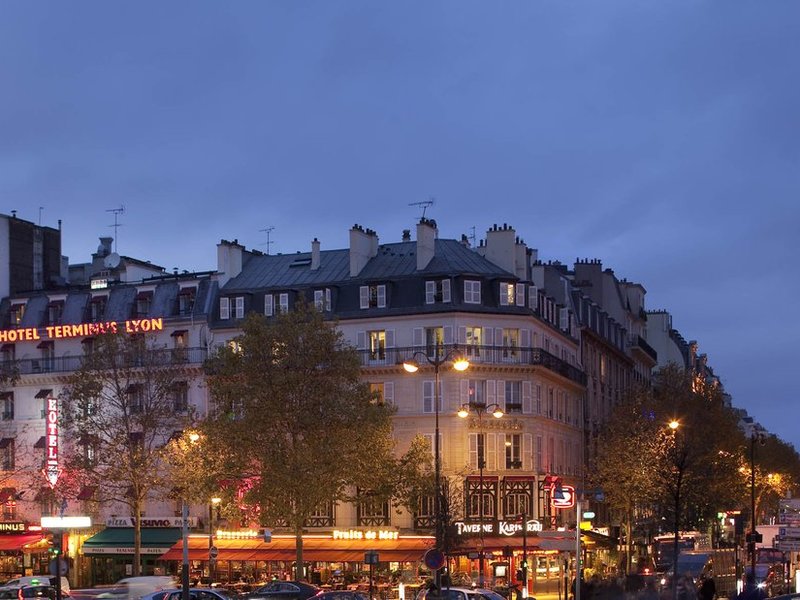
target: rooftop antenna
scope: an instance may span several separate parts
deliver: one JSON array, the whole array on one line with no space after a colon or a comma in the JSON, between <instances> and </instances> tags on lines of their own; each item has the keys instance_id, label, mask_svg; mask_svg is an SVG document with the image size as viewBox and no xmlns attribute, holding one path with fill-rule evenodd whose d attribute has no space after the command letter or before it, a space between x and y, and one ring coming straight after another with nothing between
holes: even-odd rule
<instances>
[{"instance_id":1,"label":"rooftop antenna","mask_svg":"<svg viewBox=\"0 0 800 600\"><path fill-rule=\"evenodd\" d=\"M44 207L40 206L39 209L39 214L38 225L41 226L42 214L43 209L44 211Z\"/></svg>"},{"instance_id":2,"label":"rooftop antenna","mask_svg":"<svg viewBox=\"0 0 800 600\"><path fill-rule=\"evenodd\" d=\"M270 255L270 245L275 242L270 241L270 232L276 228L273 226L269 226L265 228L258 231L266 233L266 255Z\"/></svg>"},{"instance_id":3,"label":"rooftop antenna","mask_svg":"<svg viewBox=\"0 0 800 600\"><path fill-rule=\"evenodd\" d=\"M122 224L118 223L118 215L125 214L125 208L123 204L118 208L110 209L106 209L106 212L110 212L114 213L114 224L108 226L114 228L114 251L116 252L118 248L118 228L122 226Z\"/></svg>"},{"instance_id":4,"label":"rooftop antenna","mask_svg":"<svg viewBox=\"0 0 800 600\"><path fill-rule=\"evenodd\" d=\"M422 206L422 219L426 218L425 217L426 209L434 204L435 199L431 196L428 200L424 201L417 202L413 202L408 204L410 206Z\"/></svg>"}]
</instances>

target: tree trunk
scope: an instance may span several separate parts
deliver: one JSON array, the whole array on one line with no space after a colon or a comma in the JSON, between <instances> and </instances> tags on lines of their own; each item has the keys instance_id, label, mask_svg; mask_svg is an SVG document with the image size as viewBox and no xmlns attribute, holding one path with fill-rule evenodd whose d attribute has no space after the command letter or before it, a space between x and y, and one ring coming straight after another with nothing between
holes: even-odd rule
<instances>
[{"instance_id":1,"label":"tree trunk","mask_svg":"<svg viewBox=\"0 0 800 600\"><path fill-rule=\"evenodd\" d=\"M299 526L295 528L296 544L296 555L295 578L298 581L305 581L304 572L303 547L303 528Z\"/></svg>"},{"instance_id":2,"label":"tree trunk","mask_svg":"<svg viewBox=\"0 0 800 600\"><path fill-rule=\"evenodd\" d=\"M141 554L141 516L140 503L139 498L135 499L133 504L134 534L134 549L132 573L133 576L140 576Z\"/></svg>"}]
</instances>

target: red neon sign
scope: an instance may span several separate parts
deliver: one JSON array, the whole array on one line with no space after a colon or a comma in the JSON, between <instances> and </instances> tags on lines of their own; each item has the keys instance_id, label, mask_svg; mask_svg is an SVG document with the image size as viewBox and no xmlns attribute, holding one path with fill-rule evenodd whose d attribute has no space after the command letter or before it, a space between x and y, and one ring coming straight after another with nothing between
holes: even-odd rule
<instances>
[{"instance_id":1,"label":"red neon sign","mask_svg":"<svg viewBox=\"0 0 800 600\"><path fill-rule=\"evenodd\" d=\"M61 473L59 466L58 455L58 407L57 398L49 397L47 399L46 426L46 448L47 452L45 466L42 471L50 487L54 488Z\"/></svg>"}]
</instances>

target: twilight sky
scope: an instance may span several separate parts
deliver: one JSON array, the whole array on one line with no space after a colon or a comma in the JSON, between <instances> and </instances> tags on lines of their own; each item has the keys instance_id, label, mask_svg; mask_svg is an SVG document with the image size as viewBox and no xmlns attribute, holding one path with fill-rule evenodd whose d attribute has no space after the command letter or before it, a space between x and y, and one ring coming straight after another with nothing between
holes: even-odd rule
<instances>
[{"instance_id":1,"label":"twilight sky","mask_svg":"<svg viewBox=\"0 0 800 600\"><path fill-rule=\"evenodd\" d=\"M64 252L72 262L88 261L101 236L113 234L111 209L123 206L117 251L173 269L210 270L216 267L216 242L225 237L264 252L270 226L271 253L308 251L315 236L325 249L345 247L354 222L376 230L382 242L399 242L403 228L414 229L422 208L409 204L435 198L426 215L438 221L441 237L483 236L492 223L509 223L543 260L599 259L619 276L645 285L648 309L667 309L684 338L696 340L735 401L771 431L800 449L800 406L795 368L800 325L793 315L800 292L800 3L791 0L762 2L647 1L338 1L134 2L5 0L0 9L0 212L54 227L62 219Z\"/></svg>"}]
</instances>

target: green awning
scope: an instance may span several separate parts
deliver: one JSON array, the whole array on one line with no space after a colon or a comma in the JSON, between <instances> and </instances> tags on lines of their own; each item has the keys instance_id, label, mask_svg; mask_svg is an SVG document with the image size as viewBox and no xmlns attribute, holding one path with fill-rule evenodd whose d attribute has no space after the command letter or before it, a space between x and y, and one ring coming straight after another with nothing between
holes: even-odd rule
<instances>
[{"instance_id":1,"label":"green awning","mask_svg":"<svg viewBox=\"0 0 800 600\"><path fill-rule=\"evenodd\" d=\"M83 544L82 552L86 555L131 555L134 551L134 529L129 527L120 527L116 528L107 528L88 539ZM141 553L160 555L182 538L181 528L141 528Z\"/></svg>"}]
</instances>

